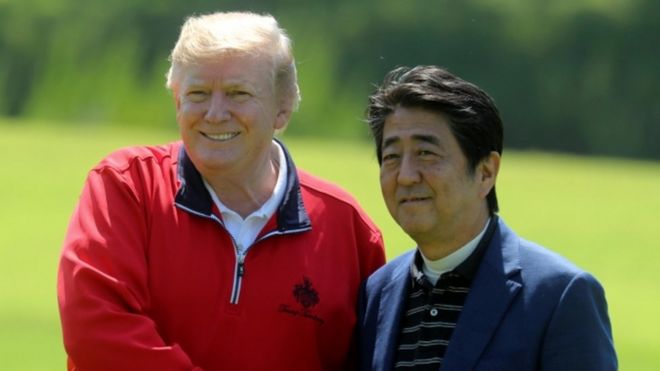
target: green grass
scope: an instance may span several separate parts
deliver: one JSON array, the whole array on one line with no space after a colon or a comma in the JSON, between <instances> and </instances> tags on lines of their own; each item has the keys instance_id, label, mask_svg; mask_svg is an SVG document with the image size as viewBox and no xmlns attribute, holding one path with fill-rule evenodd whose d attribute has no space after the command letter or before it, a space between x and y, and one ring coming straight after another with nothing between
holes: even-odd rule
<instances>
[{"instance_id":1,"label":"green grass","mask_svg":"<svg viewBox=\"0 0 660 371\"><path fill-rule=\"evenodd\" d=\"M656 370L660 362L660 335L656 319L660 309L660 283L658 277L660 250L654 242L660 204L660 163L533 153L507 152L504 157L498 185L501 214L510 226L527 238L549 246L595 274L605 286L622 370ZM61 127L35 123L0 122L0 155L3 160L0 185L0 355L3 370L13 371L46 370L63 370L65 366L56 302L56 273L58 256L67 224L88 169L104 155L118 147L135 144L154 144L176 139L175 127L158 133L127 128ZM384 232L389 259L415 245L399 229L389 216L382 202L378 182L378 171L372 148L368 144L285 137L299 167L334 181L353 193Z\"/></svg>"}]
</instances>

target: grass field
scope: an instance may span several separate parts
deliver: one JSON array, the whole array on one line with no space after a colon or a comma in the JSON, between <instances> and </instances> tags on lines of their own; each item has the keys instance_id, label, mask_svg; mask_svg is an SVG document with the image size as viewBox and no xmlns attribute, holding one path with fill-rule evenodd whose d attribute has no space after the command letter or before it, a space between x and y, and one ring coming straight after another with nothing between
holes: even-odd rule
<instances>
[{"instance_id":1,"label":"grass field","mask_svg":"<svg viewBox=\"0 0 660 371\"><path fill-rule=\"evenodd\" d=\"M655 242L660 204L660 163L579 157L538 153L506 152L497 187L502 215L508 224L524 236L550 247L595 274L605 286L622 370L647 371L660 369L660 327L656 319L660 311L660 250ZM8 371L44 371L65 369L65 357L61 344L56 302L56 272L58 255L68 221L88 169L112 149L133 144L154 144L176 139L175 130L158 133L128 129L81 128L0 122L0 155L2 159L0 193L0 369ZM414 245L390 219L382 202L378 185L378 170L371 146L364 144L292 138L283 137L300 167L335 181L353 193L384 232L389 259L410 248Z\"/></svg>"}]
</instances>

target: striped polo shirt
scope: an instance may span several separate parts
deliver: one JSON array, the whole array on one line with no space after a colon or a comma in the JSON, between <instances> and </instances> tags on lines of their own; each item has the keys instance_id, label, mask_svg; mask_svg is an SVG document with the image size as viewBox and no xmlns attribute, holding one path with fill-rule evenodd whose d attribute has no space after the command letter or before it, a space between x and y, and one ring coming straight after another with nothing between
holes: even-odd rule
<instances>
[{"instance_id":1,"label":"striped polo shirt","mask_svg":"<svg viewBox=\"0 0 660 371\"><path fill-rule=\"evenodd\" d=\"M436 371L441 367L444 355L461 312L472 282L483 256L497 226L497 215L492 215L483 235L476 248L465 260L452 270L442 274L434 286L423 272L423 259L418 249L411 267L411 284L409 288L405 308L402 314L398 346L394 368L398 370L432 370Z\"/></svg>"}]
</instances>

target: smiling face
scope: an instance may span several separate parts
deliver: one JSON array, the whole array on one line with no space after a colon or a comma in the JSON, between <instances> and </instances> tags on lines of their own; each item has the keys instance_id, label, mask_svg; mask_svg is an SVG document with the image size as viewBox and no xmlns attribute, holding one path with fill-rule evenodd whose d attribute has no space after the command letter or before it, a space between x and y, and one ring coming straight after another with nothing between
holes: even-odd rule
<instances>
[{"instance_id":1,"label":"smiling face","mask_svg":"<svg viewBox=\"0 0 660 371\"><path fill-rule=\"evenodd\" d=\"M219 174L245 174L246 178L270 160L272 138L276 129L284 127L289 117L289 113L278 98L274 88L271 63L263 58L238 55L227 55L212 61L185 68L175 93L177 117L181 136L188 154L195 166L207 179Z\"/></svg>"},{"instance_id":2,"label":"smiling face","mask_svg":"<svg viewBox=\"0 0 660 371\"><path fill-rule=\"evenodd\" d=\"M491 162L499 159L492 156L480 163L474 171L470 171L467 160L450 129L447 119L444 115L421 108L409 108L398 106L385 120L383 131L383 149L380 176L382 192L389 212L406 233L421 246L442 244L444 252L438 258L450 253L446 248L458 248L475 236L483 228L488 217L488 210L485 197L494 183L494 174Z\"/></svg>"}]
</instances>

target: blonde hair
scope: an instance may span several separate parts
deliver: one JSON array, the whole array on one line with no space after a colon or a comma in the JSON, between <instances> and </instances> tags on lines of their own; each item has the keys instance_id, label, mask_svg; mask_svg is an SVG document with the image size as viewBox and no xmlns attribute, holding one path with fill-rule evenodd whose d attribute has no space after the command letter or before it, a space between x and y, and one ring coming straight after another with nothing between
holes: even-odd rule
<instances>
[{"instance_id":1,"label":"blonde hair","mask_svg":"<svg viewBox=\"0 0 660 371\"><path fill-rule=\"evenodd\" d=\"M300 98L295 62L292 51L291 41L286 33L272 16L267 14L261 15L248 12L219 12L210 14L188 17L183 25L179 38L170 55L171 66L167 74L166 86L176 93L183 68L231 54L247 55L269 59L273 69L273 82L276 93L290 104L291 111L297 109Z\"/></svg>"}]
</instances>

